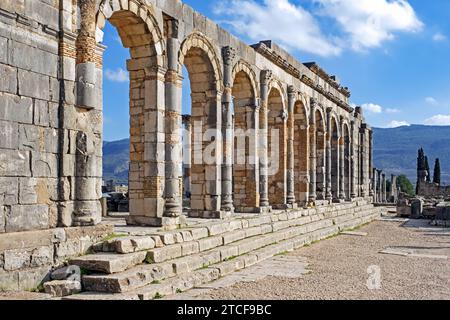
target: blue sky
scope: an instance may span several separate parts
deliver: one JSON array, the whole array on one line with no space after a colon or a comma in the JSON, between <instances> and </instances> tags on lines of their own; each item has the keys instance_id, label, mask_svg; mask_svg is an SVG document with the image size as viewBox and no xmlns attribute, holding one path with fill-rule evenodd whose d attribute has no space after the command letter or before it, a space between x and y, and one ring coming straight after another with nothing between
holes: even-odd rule
<instances>
[{"instance_id":1,"label":"blue sky","mask_svg":"<svg viewBox=\"0 0 450 320\"><path fill-rule=\"evenodd\" d=\"M271 39L280 44L302 62L315 61L331 74L336 74L343 85L348 86L352 92L351 103L363 106L367 121L374 127L389 127L409 124L450 125L450 4L449 0L286 0L185 0L185 2L249 44L262 40ZM104 139L108 141L129 137L128 94L128 77L125 66L129 53L121 45L116 31L110 26L106 26L103 44L108 46L104 58L104 106L105 122ZM184 80L183 112L189 111L188 81Z\"/></svg>"}]
</instances>

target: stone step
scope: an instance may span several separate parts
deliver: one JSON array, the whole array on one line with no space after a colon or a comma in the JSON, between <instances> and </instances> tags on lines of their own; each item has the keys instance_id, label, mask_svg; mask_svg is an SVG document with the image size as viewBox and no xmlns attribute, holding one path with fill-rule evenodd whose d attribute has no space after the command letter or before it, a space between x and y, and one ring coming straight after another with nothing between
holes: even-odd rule
<instances>
[{"instance_id":1,"label":"stone step","mask_svg":"<svg viewBox=\"0 0 450 320\"><path fill-rule=\"evenodd\" d=\"M71 260L70 263L81 267L92 272L101 272L109 274L124 271L145 261L149 263L160 263L169 260L198 253L250 237L263 234L270 233L296 226L307 224L316 221L325 221L329 217L328 219L336 219L334 223L351 219L349 215L366 214L373 210L377 210L370 205L370 208L356 212L353 210L342 210L338 212L331 212L324 214L318 214L298 217L298 213L282 213L277 215L274 222L272 222L273 217L269 216L264 216L249 220L249 224L246 229L240 229L226 233L186 242L178 243L157 248L130 253L121 254L109 253L100 253L88 255ZM139 248L139 246L134 246L132 242L143 244L140 248L144 248L145 245L152 246L152 242L139 241L130 236L123 239L117 238L113 241L119 241L121 248Z\"/></svg>"},{"instance_id":2,"label":"stone step","mask_svg":"<svg viewBox=\"0 0 450 320\"><path fill-rule=\"evenodd\" d=\"M151 283L134 290L124 293L117 293L111 294L96 292L86 292L66 297L62 299L73 300L150 300L188 290L210 282L241 269L249 267L257 263L281 253L294 250L311 243L328 237L334 235L347 228L348 226L353 227L375 220L380 214L376 211L367 215L353 219L351 225L348 221L340 225L333 225L301 235L297 235L287 239L261 247L245 254L212 264L206 268L203 267L194 271L181 273L169 278L161 280L156 283Z\"/></svg>"},{"instance_id":3,"label":"stone step","mask_svg":"<svg viewBox=\"0 0 450 320\"><path fill-rule=\"evenodd\" d=\"M325 228L331 227L337 224L331 219L326 219L299 226L296 226L271 233L260 235L252 235L251 237L235 241L230 244L220 245L206 251L184 257L180 257L157 263L138 265L126 271L107 275L89 275L83 276L83 283L85 290L92 291L121 293L155 282L178 275L192 272L200 268L246 254L253 251L277 242ZM355 217L352 213L349 218L342 223L346 225L351 223L354 219L359 219L359 215Z\"/></svg>"},{"instance_id":4,"label":"stone step","mask_svg":"<svg viewBox=\"0 0 450 320\"><path fill-rule=\"evenodd\" d=\"M101 272L109 274L123 271L131 267L141 263L145 260L147 252L145 251L141 251L133 253L126 254L104 253L93 254L82 256L71 260L68 262L72 265L76 265L80 267L89 271L94 271Z\"/></svg>"},{"instance_id":5,"label":"stone step","mask_svg":"<svg viewBox=\"0 0 450 320\"><path fill-rule=\"evenodd\" d=\"M231 220L224 221L203 223L193 227L172 231L162 231L146 236L136 236L121 237L103 242L96 245L94 249L98 252L132 253L138 251L151 249L154 247L159 247L198 240L213 236L226 235L234 231L247 229L282 221L287 221L304 216L320 216L329 217L341 212L348 211L348 213L366 210L373 206L370 204L361 204L357 208L354 203L343 203L332 206L327 206L310 209L303 209L259 215L242 215L235 217Z\"/></svg>"}]
</instances>

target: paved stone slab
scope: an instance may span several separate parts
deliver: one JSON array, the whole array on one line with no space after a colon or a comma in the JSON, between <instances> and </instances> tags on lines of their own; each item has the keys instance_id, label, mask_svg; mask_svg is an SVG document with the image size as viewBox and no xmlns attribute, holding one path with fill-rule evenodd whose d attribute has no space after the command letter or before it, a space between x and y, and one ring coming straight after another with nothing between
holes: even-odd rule
<instances>
[{"instance_id":1,"label":"paved stone slab","mask_svg":"<svg viewBox=\"0 0 450 320\"><path fill-rule=\"evenodd\" d=\"M70 261L70 264L78 265L79 267L94 271L104 272L109 274L123 271L144 261L147 253L145 251L127 254L120 254L101 253L90 255L83 256Z\"/></svg>"},{"instance_id":2,"label":"paved stone slab","mask_svg":"<svg viewBox=\"0 0 450 320\"><path fill-rule=\"evenodd\" d=\"M344 235L359 236L365 236L369 235L365 232L349 231L344 231L340 233Z\"/></svg>"},{"instance_id":3,"label":"paved stone slab","mask_svg":"<svg viewBox=\"0 0 450 320\"><path fill-rule=\"evenodd\" d=\"M81 288L81 283L79 281L65 280L56 280L44 283L44 289L46 293L51 295L55 297L62 297L74 294L81 292L82 286Z\"/></svg>"}]
</instances>

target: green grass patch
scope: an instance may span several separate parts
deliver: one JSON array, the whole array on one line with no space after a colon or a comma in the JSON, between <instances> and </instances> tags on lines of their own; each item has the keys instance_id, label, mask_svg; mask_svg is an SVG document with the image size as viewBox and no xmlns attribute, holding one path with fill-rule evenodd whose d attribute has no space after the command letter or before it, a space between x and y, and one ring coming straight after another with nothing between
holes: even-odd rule
<instances>
[{"instance_id":1,"label":"green grass patch","mask_svg":"<svg viewBox=\"0 0 450 320\"><path fill-rule=\"evenodd\" d=\"M153 284L160 284L160 281L158 280L154 280L150 283Z\"/></svg>"},{"instance_id":2,"label":"green grass patch","mask_svg":"<svg viewBox=\"0 0 450 320\"><path fill-rule=\"evenodd\" d=\"M103 238L103 241L109 241L114 239L123 237L128 236L128 234L120 233L113 233L109 234Z\"/></svg>"},{"instance_id":3,"label":"green grass patch","mask_svg":"<svg viewBox=\"0 0 450 320\"><path fill-rule=\"evenodd\" d=\"M154 299L161 299L165 296L163 295L158 292L156 292L155 296L154 294Z\"/></svg>"}]
</instances>

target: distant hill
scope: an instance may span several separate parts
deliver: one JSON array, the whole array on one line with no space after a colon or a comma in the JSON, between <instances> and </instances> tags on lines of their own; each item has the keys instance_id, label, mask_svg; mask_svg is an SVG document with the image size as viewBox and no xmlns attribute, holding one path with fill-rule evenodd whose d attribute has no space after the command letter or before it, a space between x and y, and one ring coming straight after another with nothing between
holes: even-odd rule
<instances>
[{"instance_id":1,"label":"distant hill","mask_svg":"<svg viewBox=\"0 0 450 320\"><path fill-rule=\"evenodd\" d=\"M416 166L417 148L423 147L428 157L431 171L433 170L435 157L439 157L441 162L442 180L444 184L450 184L450 126L431 126L414 125L389 129L374 128L374 164L377 168L381 168L389 174L406 174L415 184L416 176ZM104 179L114 179L120 182L127 182L128 178L129 154L129 138L117 141L109 142L105 142L103 146L103 152L104 156L103 165L103 173Z\"/></svg>"},{"instance_id":2,"label":"distant hill","mask_svg":"<svg viewBox=\"0 0 450 320\"><path fill-rule=\"evenodd\" d=\"M434 126L412 125L388 129L374 128L374 165L390 174L405 174L414 184L416 180L416 165L417 151L419 147L423 147L429 160L430 169L432 174L434 166L435 158L440 158L441 166L441 179L444 184L450 184L450 126Z\"/></svg>"},{"instance_id":3,"label":"distant hill","mask_svg":"<svg viewBox=\"0 0 450 320\"><path fill-rule=\"evenodd\" d=\"M112 179L119 183L124 183L128 184L129 157L129 139L124 139L119 141L107 142L103 142L103 179L108 180Z\"/></svg>"}]
</instances>

